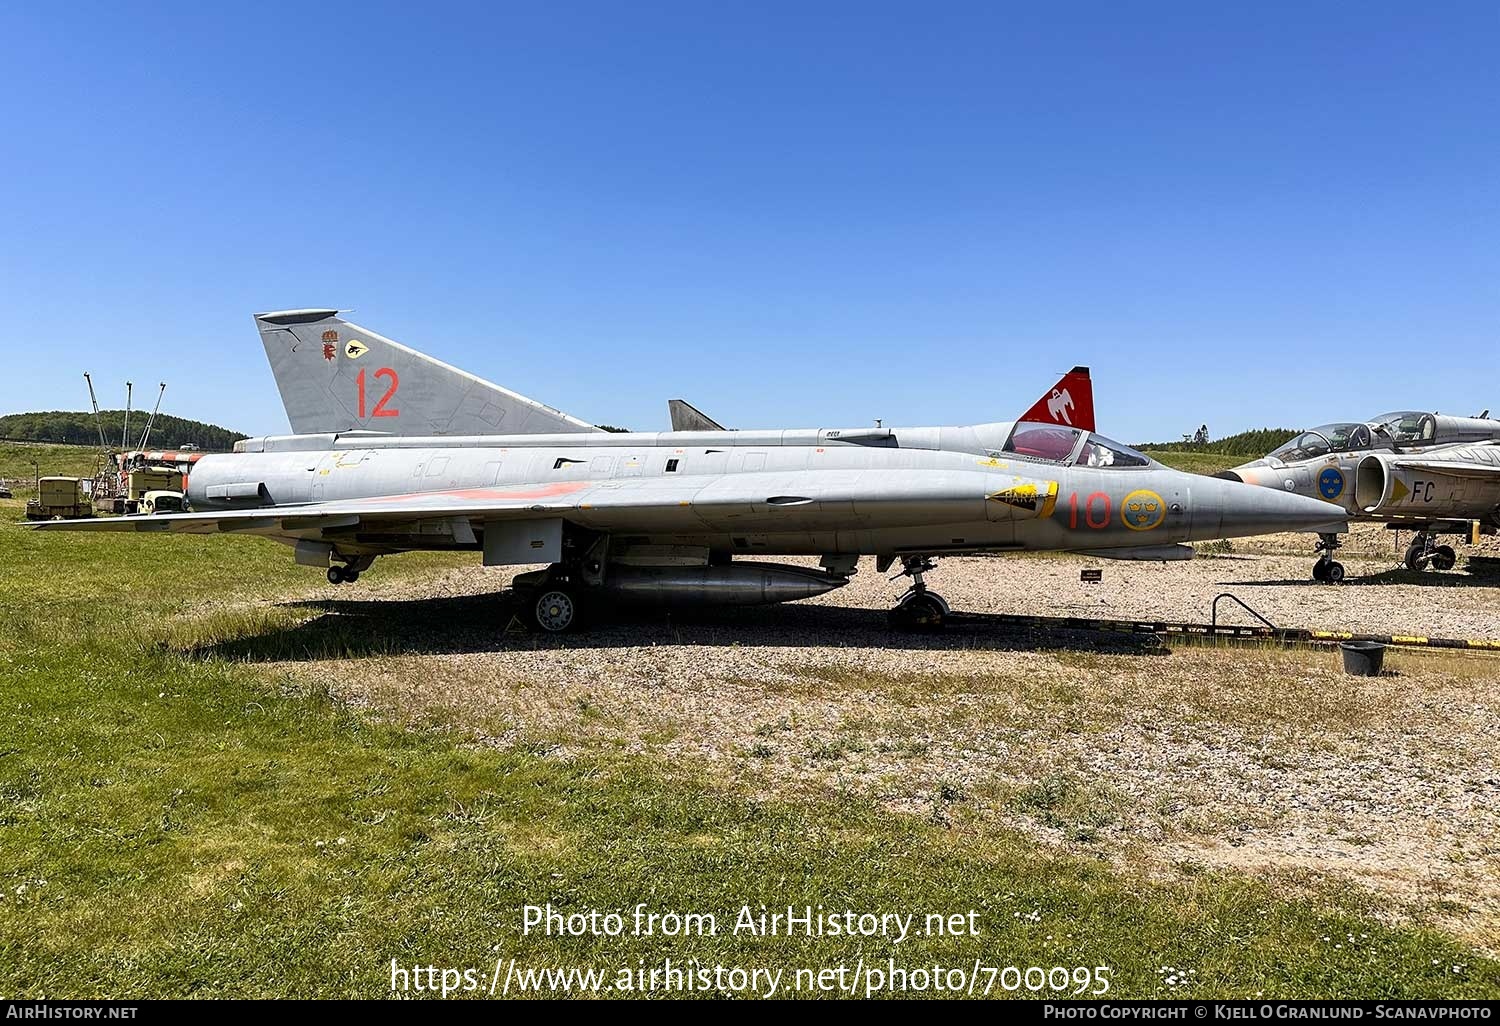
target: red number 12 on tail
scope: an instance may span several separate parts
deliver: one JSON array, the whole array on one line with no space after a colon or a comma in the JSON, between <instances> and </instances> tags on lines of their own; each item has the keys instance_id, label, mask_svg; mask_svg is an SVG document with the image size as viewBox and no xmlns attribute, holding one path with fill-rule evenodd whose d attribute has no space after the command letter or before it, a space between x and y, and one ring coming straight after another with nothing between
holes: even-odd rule
<instances>
[{"instance_id":1,"label":"red number 12 on tail","mask_svg":"<svg viewBox=\"0 0 1500 1026\"><path fill-rule=\"evenodd\" d=\"M399 410L395 408L387 408L387 404L396 396L399 383L398 375L391 367L381 367L374 372L374 378L389 378L389 386L383 395L376 403L369 416L378 417L399 416ZM358 402L358 417L363 420L366 416L366 371L362 368L356 378Z\"/></svg>"}]
</instances>

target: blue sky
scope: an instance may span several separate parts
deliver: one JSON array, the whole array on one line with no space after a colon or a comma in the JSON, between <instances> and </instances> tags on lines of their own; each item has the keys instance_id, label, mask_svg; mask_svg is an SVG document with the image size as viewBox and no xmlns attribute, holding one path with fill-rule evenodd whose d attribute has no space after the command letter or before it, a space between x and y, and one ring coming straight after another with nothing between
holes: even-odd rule
<instances>
[{"instance_id":1,"label":"blue sky","mask_svg":"<svg viewBox=\"0 0 1500 1026\"><path fill-rule=\"evenodd\" d=\"M1173 437L1205 420L1217 434L1269 423L1294 426L1412 406L1468 413L1500 405L1500 8L1493 3L759 4L6 4L0 21L0 412L85 406L81 371L90 370L113 406L125 380L169 382L167 409L251 432L285 431L285 420L249 316L255 310L327 305L353 309L352 320L582 417L649 430L666 427L665 399L681 395L732 426L958 423L1011 418L1072 364L1093 366L1101 430L1130 441Z\"/></svg>"}]
</instances>

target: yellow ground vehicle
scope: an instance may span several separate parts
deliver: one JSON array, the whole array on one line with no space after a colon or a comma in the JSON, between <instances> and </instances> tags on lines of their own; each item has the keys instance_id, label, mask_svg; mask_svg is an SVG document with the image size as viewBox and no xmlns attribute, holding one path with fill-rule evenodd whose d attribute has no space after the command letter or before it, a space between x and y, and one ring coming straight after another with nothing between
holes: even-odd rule
<instances>
[{"instance_id":1,"label":"yellow ground vehicle","mask_svg":"<svg viewBox=\"0 0 1500 1026\"><path fill-rule=\"evenodd\" d=\"M176 493L180 498L182 486L182 474L171 467L145 465L131 470L127 473L127 489L124 513L151 512L142 505L147 496L165 492ZM162 512L168 511L168 504L161 504ZM154 501L150 504L153 508L159 504Z\"/></svg>"},{"instance_id":2,"label":"yellow ground vehicle","mask_svg":"<svg viewBox=\"0 0 1500 1026\"><path fill-rule=\"evenodd\" d=\"M83 480L73 477L50 476L38 478L36 496L27 501L25 517L30 520L69 519L92 516L93 512L88 493Z\"/></svg>"},{"instance_id":3,"label":"yellow ground vehicle","mask_svg":"<svg viewBox=\"0 0 1500 1026\"><path fill-rule=\"evenodd\" d=\"M174 490L153 490L145 493L137 504L137 511L142 514L173 513L178 513L186 511L186 504L182 492Z\"/></svg>"},{"instance_id":4,"label":"yellow ground vehicle","mask_svg":"<svg viewBox=\"0 0 1500 1026\"><path fill-rule=\"evenodd\" d=\"M93 506L96 512L122 514L161 512L178 512L182 510L183 472L172 466L141 462L125 463L126 469L120 470L121 458L112 456L108 467L100 471L93 488ZM176 509L168 494L179 496Z\"/></svg>"}]
</instances>

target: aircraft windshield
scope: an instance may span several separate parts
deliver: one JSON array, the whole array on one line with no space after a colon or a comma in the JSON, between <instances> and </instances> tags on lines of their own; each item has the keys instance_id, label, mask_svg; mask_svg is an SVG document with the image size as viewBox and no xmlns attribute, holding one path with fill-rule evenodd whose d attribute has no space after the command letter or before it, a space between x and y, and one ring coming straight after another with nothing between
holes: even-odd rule
<instances>
[{"instance_id":1,"label":"aircraft windshield","mask_svg":"<svg viewBox=\"0 0 1500 1026\"><path fill-rule=\"evenodd\" d=\"M1083 432L1074 428L1055 425L1022 422L1016 425L1004 447L1004 451L1023 456L1061 463L1068 460Z\"/></svg>"},{"instance_id":2,"label":"aircraft windshield","mask_svg":"<svg viewBox=\"0 0 1500 1026\"><path fill-rule=\"evenodd\" d=\"M1431 442L1435 439L1436 428L1435 417L1431 414L1419 411L1400 411L1381 415L1373 421L1399 445L1421 444Z\"/></svg>"},{"instance_id":3,"label":"aircraft windshield","mask_svg":"<svg viewBox=\"0 0 1500 1026\"><path fill-rule=\"evenodd\" d=\"M1144 467L1150 464L1149 458L1129 447L1100 435L1058 425L1021 422L1016 425L1004 447L1004 451L1031 458L1090 467ZM1079 455L1073 460L1075 449Z\"/></svg>"}]
</instances>

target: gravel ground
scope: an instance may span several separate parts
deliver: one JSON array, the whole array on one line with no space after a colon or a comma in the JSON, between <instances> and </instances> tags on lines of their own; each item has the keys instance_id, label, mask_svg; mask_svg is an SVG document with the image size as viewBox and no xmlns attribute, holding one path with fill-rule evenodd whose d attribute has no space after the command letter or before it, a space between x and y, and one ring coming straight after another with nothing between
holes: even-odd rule
<instances>
[{"instance_id":1,"label":"gravel ground","mask_svg":"<svg viewBox=\"0 0 1500 1026\"><path fill-rule=\"evenodd\" d=\"M1381 679L1345 677L1335 651L1186 645L1171 649L1131 637L1006 632L981 624L935 636L889 634L882 614L900 590L866 563L850 586L808 603L762 609L627 619L565 640L504 636L506 571L466 569L382 584L378 568L355 589L329 589L299 626L225 644L222 651L331 683L340 695L389 713L462 725L494 742L579 757L624 751L658 760L666 772L772 796L854 794L959 827L975 819L1008 824L1042 840L1166 874L1196 864L1250 871L1289 885L1346 878L1374 889L1395 916L1419 911L1494 951L1500 942L1500 657L1471 653L1391 652ZM1229 590L1281 625L1457 637L1500 637L1500 576L1390 572L1393 559L1360 556L1391 542L1385 534L1356 538L1344 560L1355 580L1338 588L1310 582L1311 556L1232 554L1173 564L1116 563L1065 556L945 559L929 582L958 610L1205 620L1214 595ZM1103 584L1080 584L1079 569L1103 566ZM337 636L339 659L304 658L296 653L326 651Z\"/></svg>"}]
</instances>

